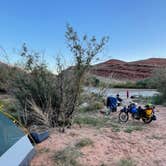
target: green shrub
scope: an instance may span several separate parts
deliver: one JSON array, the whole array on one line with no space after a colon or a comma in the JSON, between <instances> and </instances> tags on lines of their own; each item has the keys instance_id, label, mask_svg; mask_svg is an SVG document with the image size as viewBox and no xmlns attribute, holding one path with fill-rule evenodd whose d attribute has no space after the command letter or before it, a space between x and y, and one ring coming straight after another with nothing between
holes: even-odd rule
<instances>
[{"instance_id":1,"label":"green shrub","mask_svg":"<svg viewBox=\"0 0 166 166\"><path fill-rule=\"evenodd\" d=\"M166 68L159 68L161 69L157 69L154 73L154 77L153 79L156 85L158 90L161 94L161 95L156 97L154 100L154 102L158 103L162 103L166 102L166 85L165 87L166 83Z\"/></svg>"},{"instance_id":2,"label":"green shrub","mask_svg":"<svg viewBox=\"0 0 166 166\"><path fill-rule=\"evenodd\" d=\"M157 105L162 104L166 101L165 100L163 96L164 95L156 95L152 97L152 103Z\"/></svg>"}]
</instances>

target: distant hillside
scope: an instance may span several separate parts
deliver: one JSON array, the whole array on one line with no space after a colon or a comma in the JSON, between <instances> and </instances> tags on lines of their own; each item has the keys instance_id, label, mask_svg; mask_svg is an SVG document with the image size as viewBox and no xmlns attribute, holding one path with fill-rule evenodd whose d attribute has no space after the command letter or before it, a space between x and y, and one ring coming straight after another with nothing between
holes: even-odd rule
<instances>
[{"instance_id":1,"label":"distant hillside","mask_svg":"<svg viewBox=\"0 0 166 166\"><path fill-rule=\"evenodd\" d=\"M166 67L166 58L149 58L151 59L139 60L141 61L126 62L114 59L107 61L103 63L99 63L99 64L93 66L90 71L91 73L96 75L98 76L116 79L119 80L139 80L144 79L150 77L154 69L156 69L162 67Z\"/></svg>"}]
</instances>

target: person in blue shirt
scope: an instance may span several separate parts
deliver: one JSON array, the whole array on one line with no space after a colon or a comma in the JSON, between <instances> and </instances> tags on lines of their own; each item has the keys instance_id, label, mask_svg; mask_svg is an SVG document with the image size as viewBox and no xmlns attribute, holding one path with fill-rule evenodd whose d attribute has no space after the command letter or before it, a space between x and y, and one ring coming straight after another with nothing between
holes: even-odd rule
<instances>
[{"instance_id":1,"label":"person in blue shirt","mask_svg":"<svg viewBox=\"0 0 166 166\"><path fill-rule=\"evenodd\" d=\"M107 104L106 102L107 109L108 107L110 111L109 114L112 112L116 112L117 110L117 98L110 96L108 97L107 98Z\"/></svg>"},{"instance_id":2,"label":"person in blue shirt","mask_svg":"<svg viewBox=\"0 0 166 166\"><path fill-rule=\"evenodd\" d=\"M116 97L112 97L112 96L107 97L107 104L106 102L107 109L108 107L110 111L109 114L112 112L116 112L117 110L117 106L119 106L122 101L122 99L121 99L119 94L117 94Z\"/></svg>"}]
</instances>

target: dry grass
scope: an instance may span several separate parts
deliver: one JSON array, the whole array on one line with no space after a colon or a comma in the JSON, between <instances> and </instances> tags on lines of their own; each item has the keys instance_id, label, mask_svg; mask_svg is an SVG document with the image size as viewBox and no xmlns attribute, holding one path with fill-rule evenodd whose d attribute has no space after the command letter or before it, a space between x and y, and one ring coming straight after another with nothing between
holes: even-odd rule
<instances>
[{"instance_id":1,"label":"dry grass","mask_svg":"<svg viewBox=\"0 0 166 166\"><path fill-rule=\"evenodd\" d=\"M55 166L81 166L81 165L76 159L81 156L81 154L79 150L76 149L78 148L72 147L68 147L64 149L56 152L53 157Z\"/></svg>"},{"instance_id":2,"label":"dry grass","mask_svg":"<svg viewBox=\"0 0 166 166\"><path fill-rule=\"evenodd\" d=\"M80 148L87 146L93 145L93 141L91 139L87 138L84 138L80 140L75 144L75 147Z\"/></svg>"},{"instance_id":3,"label":"dry grass","mask_svg":"<svg viewBox=\"0 0 166 166\"><path fill-rule=\"evenodd\" d=\"M121 159L117 164L117 166L136 166L135 160L134 162L132 159Z\"/></svg>"}]
</instances>

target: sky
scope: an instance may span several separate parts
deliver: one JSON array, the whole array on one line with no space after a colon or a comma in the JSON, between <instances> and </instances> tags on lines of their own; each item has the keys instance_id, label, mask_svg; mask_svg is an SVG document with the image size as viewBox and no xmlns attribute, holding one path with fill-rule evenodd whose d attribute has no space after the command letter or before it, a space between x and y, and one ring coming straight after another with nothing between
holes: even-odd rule
<instances>
[{"instance_id":1,"label":"sky","mask_svg":"<svg viewBox=\"0 0 166 166\"><path fill-rule=\"evenodd\" d=\"M109 36L110 38L109 42L100 57L100 61L103 61L111 59L118 59L126 61L130 61L154 57L166 58L166 0L0 0L0 48L4 48L9 56L10 54L10 61L12 62L16 61L20 49L23 43L26 42L29 48L43 54L49 64L53 67L55 60L55 56L58 54L62 55L66 59L66 63L71 64L71 54L67 47L65 38L66 24L68 23L73 26L80 36L81 35L86 34L90 36L95 35L99 39L103 36ZM1 55L2 53L2 49L0 49Z\"/></svg>"}]
</instances>

